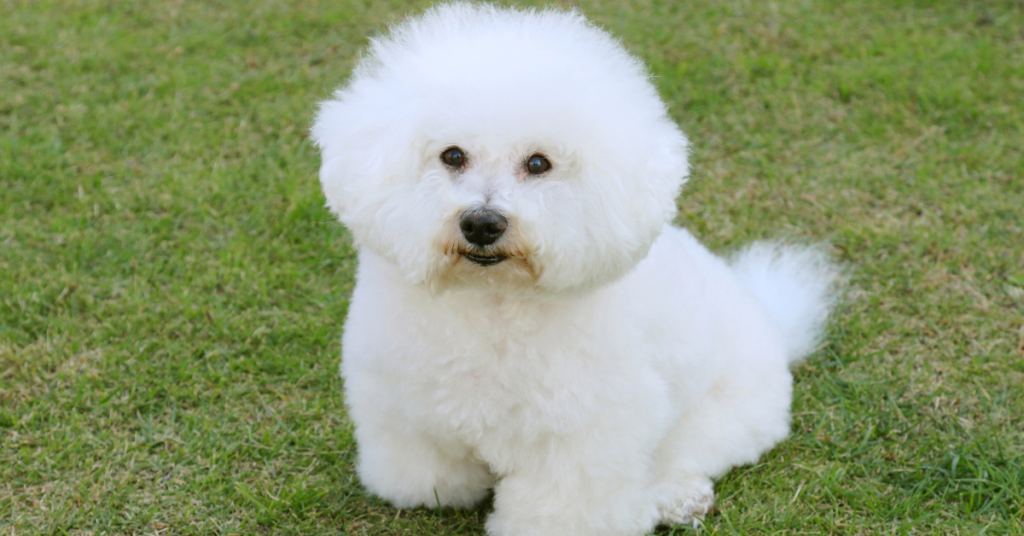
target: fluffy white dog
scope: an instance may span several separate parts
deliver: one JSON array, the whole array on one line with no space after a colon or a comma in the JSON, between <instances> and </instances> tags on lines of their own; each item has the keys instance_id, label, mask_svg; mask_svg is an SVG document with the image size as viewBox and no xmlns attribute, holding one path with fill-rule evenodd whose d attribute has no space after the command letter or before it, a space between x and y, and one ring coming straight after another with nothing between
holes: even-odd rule
<instances>
[{"instance_id":1,"label":"fluffy white dog","mask_svg":"<svg viewBox=\"0 0 1024 536\"><path fill-rule=\"evenodd\" d=\"M328 205L351 232L359 252L359 267L344 334L342 372L359 449L358 472L368 490L400 507L447 505L467 507L496 492L486 531L493 536L640 535L657 524L690 523L707 513L713 502L712 480L733 466L752 462L787 435L792 382L788 365L813 350L827 316L835 272L816 250L756 243L728 263L706 251L687 231L671 226L677 195L688 174L686 139L668 115L641 62L613 38L575 12L519 10L459 3L443 5L392 28L389 35L373 40L347 85L321 106L311 133L322 152L320 177Z\"/></svg>"}]
</instances>

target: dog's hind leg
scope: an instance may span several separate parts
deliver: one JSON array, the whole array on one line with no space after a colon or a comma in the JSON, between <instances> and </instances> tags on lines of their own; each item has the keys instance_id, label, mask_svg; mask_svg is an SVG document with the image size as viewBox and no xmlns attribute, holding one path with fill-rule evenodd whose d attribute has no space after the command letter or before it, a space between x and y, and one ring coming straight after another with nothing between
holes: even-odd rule
<instances>
[{"instance_id":1,"label":"dog's hind leg","mask_svg":"<svg viewBox=\"0 0 1024 536\"><path fill-rule=\"evenodd\" d=\"M440 445L427 436L404 430L400 432L384 428L376 423L364 423L356 429L359 452L357 469L362 482L370 492L383 498L400 508L423 506L431 507L442 506L470 507L484 498L493 485L494 479L486 465L475 458L469 449L458 445Z\"/></svg>"},{"instance_id":2,"label":"dog's hind leg","mask_svg":"<svg viewBox=\"0 0 1024 536\"><path fill-rule=\"evenodd\" d=\"M678 421L669 435L659 447L655 470L660 479L657 489L659 515L663 524L694 524L712 509L713 503L712 479L721 476L731 467L753 462L788 434L792 382L790 374L782 359L760 360L740 370L733 370L721 376L698 403Z\"/></svg>"},{"instance_id":3,"label":"dog's hind leg","mask_svg":"<svg viewBox=\"0 0 1024 536\"><path fill-rule=\"evenodd\" d=\"M663 525L694 525L712 510L714 503L714 497L713 484L709 477L697 476L677 478L669 482L663 483L658 504L659 523Z\"/></svg>"}]
</instances>

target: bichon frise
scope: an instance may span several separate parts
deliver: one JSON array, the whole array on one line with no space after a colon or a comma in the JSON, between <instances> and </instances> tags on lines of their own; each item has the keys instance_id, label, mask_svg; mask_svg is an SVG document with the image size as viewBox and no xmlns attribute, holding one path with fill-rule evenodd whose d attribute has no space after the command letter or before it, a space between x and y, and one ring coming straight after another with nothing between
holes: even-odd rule
<instances>
[{"instance_id":1,"label":"bichon frise","mask_svg":"<svg viewBox=\"0 0 1024 536\"><path fill-rule=\"evenodd\" d=\"M752 462L787 435L792 381L788 366L814 349L827 317L835 271L816 249L755 243L728 263L708 252L685 230L672 226L677 195L688 174L687 141L668 115L642 64L617 41L576 12L520 10L458 3L439 6L392 28L388 36L373 40L347 85L321 106L311 133L323 156L320 177L328 205L351 232L360 257L343 339L342 373L358 446L358 474L368 490L399 507L472 506L494 489L494 509L485 526L493 536L639 535L659 524L691 523L709 511L713 501L712 480L734 466Z\"/></svg>"}]
</instances>

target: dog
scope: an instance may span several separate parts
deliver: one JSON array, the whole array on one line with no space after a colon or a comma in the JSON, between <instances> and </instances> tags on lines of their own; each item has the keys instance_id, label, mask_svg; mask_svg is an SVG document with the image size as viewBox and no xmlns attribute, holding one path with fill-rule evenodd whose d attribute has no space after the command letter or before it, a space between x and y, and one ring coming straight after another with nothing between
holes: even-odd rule
<instances>
[{"instance_id":1,"label":"dog","mask_svg":"<svg viewBox=\"0 0 1024 536\"><path fill-rule=\"evenodd\" d=\"M679 192L689 173L687 140L668 113L643 64L611 36L575 11L518 9L450 2L403 21L370 43L346 85L321 104L310 133L323 158L319 176L328 207L349 230L359 255L356 281L344 328L341 371L358 448L357 472L365 489L399 507L472 507L494 491L494 508L485 525L490 536L641 535L658 524L696 524L713 506L713 480L737 465L754 462L788 434L792 386L790 366L817 348L832 305L838 272L822 249L763 242L750 245L727 261L712 254L685 230L672 225Z\"/></svg>"}]
</instances>

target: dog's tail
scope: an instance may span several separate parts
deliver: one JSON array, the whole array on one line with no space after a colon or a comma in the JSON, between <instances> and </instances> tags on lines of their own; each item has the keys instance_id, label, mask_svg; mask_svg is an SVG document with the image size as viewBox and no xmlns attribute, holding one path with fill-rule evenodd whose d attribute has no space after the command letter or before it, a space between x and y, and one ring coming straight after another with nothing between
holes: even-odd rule
<instances>
[{"instance_id":1,"label":"dog's tail","mask_svg":"<svg viewBox=\"0 0 1024 536\"><path fill-rule=\"evenodd\" d=\"M780 327L784 336L788 358L791 363L802 359L814 351L822 336L829 313L839 296L842 278L841 270L832 262L822 246L798 246L767 242L755 242L737 253L731 260L731 266L746 287L750 289Z\"/></svg>"}]
</instances>

